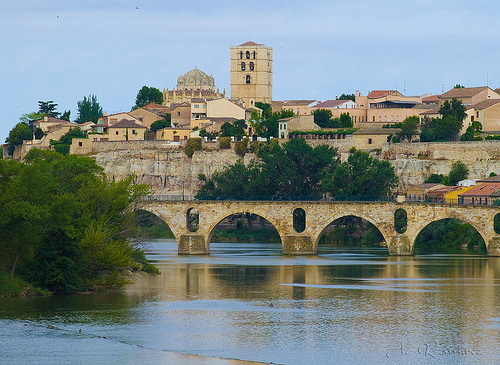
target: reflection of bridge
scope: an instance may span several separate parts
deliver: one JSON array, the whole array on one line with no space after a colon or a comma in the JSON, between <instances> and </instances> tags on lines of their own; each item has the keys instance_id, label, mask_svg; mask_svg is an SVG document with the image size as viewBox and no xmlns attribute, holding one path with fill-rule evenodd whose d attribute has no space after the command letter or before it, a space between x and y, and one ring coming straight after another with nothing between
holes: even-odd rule
<instances>
[{"instance_id":1,"label":"reflection of bridge","mask_svg":"<svg viewBox=\"0 0 500 365\"><path fill-rule=\"evenodd\" d=\"M156 215L166 222L174 234L177 241L179 254L208 254L210 250L210 242L214 229L221 220L233 214L246 212L255 214L264 218L274 225L280 236L284 254L295 255L316 254L320 237L330 223L339 218L350 215L362 218L372 223L382 234L387 244L390 255L412 255L416 237L422 229L431 223L442 219L453 218L469 223L476 229L485 241L489 256L500 256L500 236L495 233L493 224L495 215L500 212L499 207L485 206L415 203L377 202L344 202L304 201L215 201L193 200L187 201L143 200L137 203L136 208L148 211ZM395 212L402 209L407 213L407 227L404 233L398 233L394 226ZM305 228L297 230L293 220L298 210L305 214ZM190 225L190 213L196 210L199 214L198 228Z\"/></svg>"}]
</instances>

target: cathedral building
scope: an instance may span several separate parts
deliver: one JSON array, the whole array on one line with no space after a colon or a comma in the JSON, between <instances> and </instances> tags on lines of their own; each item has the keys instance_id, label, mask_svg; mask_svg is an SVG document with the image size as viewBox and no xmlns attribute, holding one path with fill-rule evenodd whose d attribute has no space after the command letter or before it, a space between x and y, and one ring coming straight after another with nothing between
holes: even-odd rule
<instances>
[{"instance_id":1,"label":"cathedral building","mask_svg":"<svg viewBox=\"0 0 500 365\"><path fill-rule=\"evenodd\" d=\"M190 103L192 98L207 98L216 99L225 97L225 90L221 93L215 87L215 82L213 76L209 76L195 67L194 69L181 76L177 79L177 87L173 90L168 90L168 88L163 90L163 104L169 107L175 104L180 104L184 102Z\"/></svg>"},{"instance_id":2,"label":"cathedral building","mask_svg":"<svg viewBox=\"0 0 500 365\"><path fill-rule=\"evenodd\" d=\"M230 46L230 67L231 99L242 99L247 107L255 107L255 102L272 103L272 72L273 52L272 47L267 46L253 42L247 42L238 46Z\"/></svg>"}]
</instances>

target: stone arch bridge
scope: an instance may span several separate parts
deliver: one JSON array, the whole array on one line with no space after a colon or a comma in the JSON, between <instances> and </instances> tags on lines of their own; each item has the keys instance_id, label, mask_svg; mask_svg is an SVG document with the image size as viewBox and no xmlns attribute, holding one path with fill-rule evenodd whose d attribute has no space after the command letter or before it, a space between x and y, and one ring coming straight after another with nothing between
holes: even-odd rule
<instances>
[{"instance_id":1,"label":"stone arch bridge","mask_svg":"<svg viewBox=\"0 0 500 365\"><path fill-rule=\"evenodd\" d=\"M146 210L161 218L171 228L177 242L179 254L209 254L212 235L217 224L230 215L238 213L253 213L266 219L275 227L280 236L284 255L301 255L316 254L319 239L329 224L339 218L350 215L362 218L370 222L379 229L387 244L390 255L404 256L413 254L415 240L420 231L429 224L442 219L453 218L469 223L476 229L485 241L488 256L500 256L500 236L495 233L493 224L495 215L500 212L500 207L488 206L442 204L429 203L363 202L297 201L216 201L194 200L185 201L161 200L148 197L136 203L135 209ZM394 226L395 212L403 208L407 217L407 226L404 233L398 233ZM294 227L294 212L300 208L305 215L305 228L299 233ZM188 221L190 212L194 208L199 214L198 227L194 232Z\"/></svg>"}]
</instances>

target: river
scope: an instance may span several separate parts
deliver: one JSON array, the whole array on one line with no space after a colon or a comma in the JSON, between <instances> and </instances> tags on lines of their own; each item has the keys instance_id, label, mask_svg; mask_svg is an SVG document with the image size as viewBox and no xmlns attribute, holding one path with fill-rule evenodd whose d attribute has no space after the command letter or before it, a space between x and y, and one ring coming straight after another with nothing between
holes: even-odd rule
<instances>
[{"instance_id":1,"label":"river","mask_svg":"<svg viewBox=\"0 0 500 365\"><path fill-rule=\"evenodd\" d=\"M280 244L236 243L212 243L210 256L178 256L175 241L158 239L147 246L148 257L162 271L159 276L138 275L133 283L120 291L46 297L0 299L0 364L243 364L253 362L280 364L500 364L500 258L487 258L478 254L430 254L411 257L389 257L386 248L322 248L317 256L299 257L281 256Z\"/></svg>"}]
</instances>

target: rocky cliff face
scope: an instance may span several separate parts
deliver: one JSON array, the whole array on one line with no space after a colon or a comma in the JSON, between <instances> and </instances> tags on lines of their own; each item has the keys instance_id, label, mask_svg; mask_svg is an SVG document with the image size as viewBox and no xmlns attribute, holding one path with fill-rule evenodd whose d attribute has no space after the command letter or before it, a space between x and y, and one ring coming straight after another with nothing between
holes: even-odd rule
<instances>
[{"instance_id":1,"label":"rocky cliff face","mask_svg":"<svg viewBox=\"0 0 500 365\"><path fill-rule=\"evenodd\" d=\"M155 148L131 149L124 149L97 153L93 155L97 163L104 168L109 178L121 179L135 173L137 182L149 184L156 194L174 195L193 195L202 186L202 182L198 179L198 174L204 174L208 177L239 160L249 163L256 156L248 153L243 159L232 150L197 151L191 159L180 149L164 149L156 145ZM476 179L487 177L492 171L500 175L500 142L484 142L464 143L457 143L439 143L433 144L423 143L388 145L380 152L378 157L389 160L400 178L400 187L404 190L407 186L421 183L433 173L447 175L455 161L460 160L469 167L469 178Z\"/></svg>"},{"instance_id":2,"label":"rocky cliff face","mask_svg":"<svg viewBox=\"0 0 500 365\"><path fill-rule=\"evenodd\" d=\"M204 174L208 177L227 166L232 165L237 161L243 159L232 150L210 151L196 151L192 158L188 158L184 152L180 150L171 151L159 150L141 150L137 151L125 150L118 151L102 152L94 155L97 164L103 167L109 178L122 179L132 174L136 174L136 182L149 184L156 194L173 195L195 195L197 190L204 184L198 178L198 174ZM255 156L247 154L243 160L248 161Z\"/></svg>"}]
</instances>

